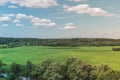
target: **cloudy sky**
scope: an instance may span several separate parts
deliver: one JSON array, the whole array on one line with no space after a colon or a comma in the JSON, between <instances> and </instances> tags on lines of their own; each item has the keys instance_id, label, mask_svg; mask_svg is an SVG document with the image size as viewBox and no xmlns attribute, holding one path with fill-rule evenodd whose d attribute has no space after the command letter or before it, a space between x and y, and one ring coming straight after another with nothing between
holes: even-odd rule
<instances>
[{"instance_id":1,"label":"cloudy sky","mask_svg":"<svg viewBox=\"0 0 120 80\"><path fill-rule=\"evenodd\" d=\"M120 8L119 3L120 5L120 0L0 0L0 37L9 37L36 38L120 38Z\"/></svg>"}]
</instances>

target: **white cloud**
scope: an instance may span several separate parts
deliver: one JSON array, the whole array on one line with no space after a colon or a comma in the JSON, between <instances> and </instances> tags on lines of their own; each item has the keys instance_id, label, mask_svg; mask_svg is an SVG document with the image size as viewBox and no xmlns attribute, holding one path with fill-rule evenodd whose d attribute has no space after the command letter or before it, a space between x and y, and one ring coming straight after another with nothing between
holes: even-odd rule
<instances>
[{"instance_id":1,"label":"white cloud","mask_svg":"<svg viewBox=\"0 0 120 80\"><path fill-rule=\"evenodd\" d=\"M42 19L35 17L34 18L33 17L31 21L34 25L35 26L45 26L49 27L56 26L56 23L55 23L48 19Z\"/></svg>"},{"instance_id":2,"label":"white cloud","mask_svg":"<svg viewBox=\"0 0 120 80\"><path fill-rule=\"evenodd\" d=\"M14 14L3 14L0 16L9 17L14 17L16 15Z\"/></svg>"},{"instance_id":3,"label":"white cloud","mask_svg":"<svg viewBox=\"0 0 120 80\"><path fill-rule=\"evenodd\" d=\"M63 29L66 30L72 30L76 28L74 24L75 23L67 23Z\"/></svg>"},{"instance_id":4,"label":"white cloud","mask_svg":"<svg viewBox=\"0 0 120 80\"><path fill-rule=\"evenodd\" d=\"M11 18L6 16L7 17L0 17L0 22L7 22L11 20Z\"/></svg>"},{"instance_id":5,"label":"white cloud","mask_svg":"<svg viewBox=\"0 0 120 80\"><path fill-rule=\"evenodd\" d=\"M25 25L21 24L16 24L17 27L23 27Z\"/></svg>"},{"instance_id":6,"label":"white cloud","mask_svg":"<svg viewBox=\"0 0 120 80\"><path fill-rule=\"evenodd\" d=\"M57 6L57 0L0 0L0 5L4 5L8 3L14 4L18 4L19 6L24 7L37 8L46 8L54 6Z\"/></svg>"},{"instance_id":7,"label":"white cloud","mask_svg":"<svg viewBox=\"0 0 120 80\"><path fill-rule=\"evenodd\" d=\"M32 23L33 23L34 26L44 26L49 27L56 26L56 23L51 21L52 20L46 19L42 19L38 17L35 17L31 15L21 14L16 14L16 20L14 20L14 22L18 22L23 19L27 19L28 20Z\"/></svg>"},{"instance_id":8,"label":"white cloud","mask_svg":"<svg viewBox=\"0 0 120 80\"><path fill-rule=\"evenodd\" d=\"M17 6L11 5L9 6L7 7L9 8L19 8Z\"/></svg>"},{"instance_id":9,"label":"white cloud","mask_svg":"<svg viewBox=\"0 0 120 80\"><path fill-rule=\"evenodd\" d=\"M0 5L2 5L2 6L6 4L8 0L0 0Z\"/></svg>"},{"instance_id":10,"label":"white cloud","mask_svg":"<svg viewBox=\"0 0 120 80\"><path fill-rule=\"evenodd\" d=\"M31 15L28 15L19 13L17 14L1 14L0 17L0 22L8 22L8 21L16 24L16 26L23 26L25 25L20 23L25 21L29 22L31 25L31 22L33 26L37 26L50 27L56 26L56 23L48 19L36 17Z\"/></svg>"},{"instance_id":11,"label":"white cloud","mask_svg":"<svg viewBox=\"0 0 120 80\"><path fill-rule=\"evenodd\" d=\"M57 25L54 23L34 23L34 26L42 26L51 27Z\"/></svg>"},{"instance_id":12,"label":"white cloud","mask_svg":"<svg viewBox=\"0 0 120 80\"><path fill-rule=\"evenodd\" d=\"M8 24L2 24L1 27L8 27Z\"/></svg>"},{"instance_id":13,"label":"white cloud","mask_svg":"<svg viewBox=\"0 0 120 80\"><path fill-rule=\"evenodd\" d=\"M76 2L87 1L85 0L69 0L67 1L72 1Z\"/></svg>"},{"instance_id":14,"label":"white cloud","mask_svg":"<svg viewBox=\"0 0 120 80\"><path fill-rule=\"evenodd\" d=\"M20 23L22 21L18 19L14 19L13 22L16 23Z\"/></svg>"},{"instance_id":15,"label":"white cloud","mask_svg":"<svg viewBox=\"0 0 120 80\"><path fill-rule=\"evenodd\" d=\"M75 6L71 7L67 5L63 5L64 9L69 12L76 12L78 14L88 14L92 16L98 16L111 17L118 17L118 15L113 14L106 11L100 8L93 8L91 7L87 4L82 4Z\"/></svg>"},{"instance_id":16,"label":"white cloud","mask_svg":"<svg viewBox=\"0 0 120 80\"><path fill-rule=\"evenodd\" d=\"M21 13L17 14L16 15L16 19L24 19L28 18L28 16L24 14L19 14Z\"/></svg>"}]
</instances>

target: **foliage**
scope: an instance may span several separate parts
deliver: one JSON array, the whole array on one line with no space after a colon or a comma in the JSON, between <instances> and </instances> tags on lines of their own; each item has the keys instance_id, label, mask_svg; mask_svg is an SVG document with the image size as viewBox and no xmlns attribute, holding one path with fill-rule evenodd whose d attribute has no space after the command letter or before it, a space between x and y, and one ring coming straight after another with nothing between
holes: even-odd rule
<instances>
[{"instance_id":1,"label":"foliage","mask_svg":"<svg viewBox=\"0 0 120 80\"><path fill-rule=\"evenodd\" d=\"M101 74L98 78L97 80L120 80L120 72L119 71L109 70L106 72L101 73Z\"/></svg>"},{"instance_id":2,"label":"foliage","mask_svg":"<svg viewBox=\"0 0 120 80\"><path fill-rule=\"evenodd\" d=\"M76 38L62 39L44 39L30 38L0 38L0 45L3 45L1 46L0 47L0 49L7 48L21 47L24 46L28 47L29 46L67 46L71 47L86 46L99 46L97 47L102 46L120 46L120 40L118 39L114 40L116 39L111 39L97 38Z\"/></svg>"},{"instance_id":3,"label":"foliage","mask_svg":"<svg viewBox=\"0 0 120 80\"><path fill-rule=\"evenodd\" d=\"M33 68L33 66L32 62L28 61L27 62L25 67L23 67L23 66L19 64L13 63L10 65L10 70L6 73L9 73L9 75L7 79L8 80L19 80L21 76L22 77L30 78L32 80L119 80L120 78L120 71L116 71L111 69L108 65L105 65L95 66L82 61L77 58L70 58L63 64L62 64L58 62L48 59L44 61L39 65L37 65L37 66ZM27 70L27 75L26 77L26 72ZM25 74L21 74L21 73L25 73ZM26 68L26 71L25 70Z\"/></svg>"},{"instance_id":4,"label":"foliage","mask_svg":"<svg viewBox=\"0 0 120 80\"><path fill-rule=\"evenodd\" d=\"M116 48L114 47L113 46L112 51L120 51L120 48Z\"/></svg>"}]
</instances>

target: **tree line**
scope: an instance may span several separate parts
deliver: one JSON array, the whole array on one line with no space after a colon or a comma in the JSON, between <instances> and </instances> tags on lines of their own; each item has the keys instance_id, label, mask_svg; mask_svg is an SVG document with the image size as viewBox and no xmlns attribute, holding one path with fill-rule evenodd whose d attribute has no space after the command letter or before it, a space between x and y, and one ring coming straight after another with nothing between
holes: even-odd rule
<instances>
[{"instance_id":1,"label":"tree line","mask_svg":"<svg viewBox=\"0 0 120 80\"><path fill-rule=\"evenodd\" d=\"M111 69L108 65L103 65L97 66L86 63L76 58L69 58L69 60L68 58L64 64L59 62L54 61L50 59L48 59L42 62L41 64L37 65L33 65L32 62L28 61L27 60L26 66L23 66L19 64L14 63L13 62L10 66L9 70L5 70L9 73L8 78L5 79L8 80L21 80L20 77L21 76L23 76L29 78L31 80L120 80L120 71L116 71ZM2 66L0 62L0 70L2 69L1 66Z\"/></svg>"},{"instance_id":2,"label":"tree line","mask_svg":"<svg viewBox=\"0 0 120 80\"><path fill-rule=\"evenodd\" d=\"M120 46L120 39L112 39L96 38L70 38L66 39L68 38L64 39L46 39L30 38L0 38L0 48L11 48L18 47L27 46L25 47L30 46L66 46L70 47L85 46L99 46L97 47L102 46Z\"/></svg>"},{"instance_id":3,"label":"tree line","mask_svg":"<svg viewBox=\"0 0 120 80\"><path fill-rule=\"evenodd\" d=\"M114 47L113 46L112 51L120 51L120 47Z\"/></svg>"}]
</instances>

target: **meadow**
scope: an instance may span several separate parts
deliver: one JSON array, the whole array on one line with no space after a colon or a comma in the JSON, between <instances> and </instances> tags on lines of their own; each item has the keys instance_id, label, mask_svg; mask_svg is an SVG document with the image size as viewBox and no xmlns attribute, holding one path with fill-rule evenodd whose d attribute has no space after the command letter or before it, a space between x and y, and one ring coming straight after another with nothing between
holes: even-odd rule
<instances>
[{"instance_id":1,"label":"meadow","mask_svg":"<svg viewBox=\"0 0 120 80\"><path fill-rule=\"evenodd\" d=\"M32 47L22 47L14 48L0 49L0 60L2 60L4 64L5 63L9 65L13 62L18 63L24 65L25 65L27 61L31 61L35 64L39 64L43 61L49 58L53 60L58 61L64 63L67 59L72 57L81 59L82 60L85 62L90 63L96 65L106 64L110 66L112 69L116 70L120 70L120 52L118 51L112 51L113 46L106 46L102 47L104 46L98 47L93 46L85 47L52 47L34 46Z\"/></svg>"}]
</instances>

